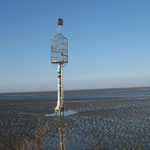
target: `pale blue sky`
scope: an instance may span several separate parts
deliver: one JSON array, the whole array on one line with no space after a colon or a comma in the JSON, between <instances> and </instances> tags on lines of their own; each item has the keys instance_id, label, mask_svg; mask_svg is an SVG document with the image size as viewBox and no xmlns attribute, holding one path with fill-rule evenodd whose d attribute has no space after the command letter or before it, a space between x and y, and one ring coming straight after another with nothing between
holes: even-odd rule
<instances>
[{"instance_id":1,"label":"pale blue sky","mask_svg":"<svg viewBox=\"0 0 150 150\"><path fill-rule=\"evenodd\" d=\"M50 55L50 39L57 34L57 18L62 17L64 20L64 25L61 30L63 35L69 39L69 62L64 70L64 86L66 90L73 89L110 88L123 87L150 86L150 8L150 0L54 0L0 0L0 92L28 91L49 90L57 90L57 70L49 63Z\"/></svg>"}]
</instances>

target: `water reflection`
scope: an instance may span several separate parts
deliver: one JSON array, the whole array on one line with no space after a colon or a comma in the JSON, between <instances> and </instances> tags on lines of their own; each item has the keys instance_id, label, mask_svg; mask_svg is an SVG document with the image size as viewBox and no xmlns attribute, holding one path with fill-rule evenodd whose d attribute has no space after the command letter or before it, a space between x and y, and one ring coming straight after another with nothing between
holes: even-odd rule
<instances>
[{"instance_id":1,"label":"water reflection","mask_svg":"<svg viewBox=\"0 0 150 150\"><path fill-rule=\"evenodd\" d=\"M60 141L60 150L66 150L65 139L64 125L64 116L59 116L61 117L56 117L58 125L59 141Z\"/></svg>"},{"instance_id":2,"label":"water reflection","mask_svg":"<svg viewBox=\"0 0 150 150\"><path fill-rule=\"evenodd\" d=\"M59 132L60 144L60 149L62 150L66 150L65 143L65 137L63 129L59 128Z\"/></svg>"}]
</instances>

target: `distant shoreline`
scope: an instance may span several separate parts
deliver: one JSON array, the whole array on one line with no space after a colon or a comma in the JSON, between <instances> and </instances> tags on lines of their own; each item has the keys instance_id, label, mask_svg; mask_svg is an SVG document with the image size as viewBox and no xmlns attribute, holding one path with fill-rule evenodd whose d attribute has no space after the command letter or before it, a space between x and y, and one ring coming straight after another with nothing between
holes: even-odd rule
<instances>
[{"instance_id":1,"label":"distant shoreline","mask_svg":"<svg viewBox=\"0 0 150 150\"><path fill-rule=\"evenodd\" d=\"M73 92L84 91L82 92L86 91L90 91L95 90L93 91L97 90L100 91L109 90L107 91L114 90L127 89L131 89L135 90L143 88L147 88L148 89L149 88L150 90L150 86L146 86L142 87L128 87L114 88L104 88L96 89L98 88L94 89L81 89L67 90L63 90L66 92ZM3 95L8 94L6 95L10 94L14 94L12 95L17 94L28 94L43 93L48 93L46 92L52 93L56 93L57 91L58 90L54 91L30 91L16 92L0 92L0 96Z\"/></svg>"}]
</instances>

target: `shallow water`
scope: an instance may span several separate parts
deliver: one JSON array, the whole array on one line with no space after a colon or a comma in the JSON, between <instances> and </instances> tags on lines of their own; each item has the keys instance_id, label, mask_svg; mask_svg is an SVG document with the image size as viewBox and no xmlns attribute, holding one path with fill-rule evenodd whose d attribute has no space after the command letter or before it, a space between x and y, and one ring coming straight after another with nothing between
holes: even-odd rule
<instances>
[{"instance_id":1,"label":"shallow water","mask_svg":"<svg viewBox=\"0 0 150 150\"><path fill-rule=\"evenodd\" d=\"M78 112L73 110L67 110L69 111L64 111L64 115L63 114L62 112L61 114L62 116L67 116L75 114L79 113ZM44 117L50 117L59 116L59 113L57 113L57 115L54 113L50 114L45 114Z\"/></svg>"},{"instance_id":2,"label":"shallow water","mask_svg":"<svg viewBox=\"0 0 150 150\"><path fill-rule=\"evenodd\" d=\"M143 97L146 98L150 98L150 89L148 86L147 88L143 87L144 88L127 88L115 89L111 89L87 90L69 91L65 91L65 99L85 98L121 98L130 98L135 97L139 98ZM27 93L0 93L0 100L26 100L30 99L34 100L43 99L57 99L57 93L55 92L34 92L30 93L31 92Z\"/></svg>"}]
</instances>

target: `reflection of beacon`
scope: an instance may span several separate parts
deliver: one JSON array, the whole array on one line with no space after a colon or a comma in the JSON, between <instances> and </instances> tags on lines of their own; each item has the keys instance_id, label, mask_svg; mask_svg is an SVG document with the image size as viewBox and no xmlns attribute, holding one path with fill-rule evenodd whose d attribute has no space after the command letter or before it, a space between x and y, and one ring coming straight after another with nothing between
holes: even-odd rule
<instances>
[{"instance_id":1,"label":"reflection of beacon","mask_svg":"<svg viewBox=\"0 0 150 150\"><path fill-rule=\"evenodd\" d=\"M63 19L59 18L58 19L58 34L54 36L51 40L51 63L57 65L58 71L58 92L57 105L55 109L55 113L59 112L60 116L62 111L64 114L64 100L63 83L63 68L68 62L68 39L63 36L60 32L60 26L63 25Z\"/></svg>"}]
</instances>

